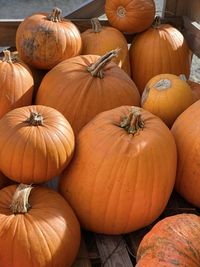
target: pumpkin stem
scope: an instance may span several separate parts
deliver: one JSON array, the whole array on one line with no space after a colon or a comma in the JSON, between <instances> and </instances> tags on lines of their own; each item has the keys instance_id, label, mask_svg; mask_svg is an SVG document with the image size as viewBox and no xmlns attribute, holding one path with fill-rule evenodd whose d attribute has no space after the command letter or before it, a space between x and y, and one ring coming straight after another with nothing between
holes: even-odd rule
<instances>
[{"instance_id":1,"label":"pumpkin stem","mask_svg":"<svg viewBox=\"0 0 200 267\"><path fill-rule=\"evenodd\" d=\"M160 28L158 27L162 24L161 21L161 17L160 16L156 16L153 22L152 27L155 28Z\"/></svg>"},{"instance_id":2,"label":"pumpkin stem","mask_svg":"<svg viewBox=\"0 0 200 267\"><path fill-rule=\"evenodd\" d=\"M187 79L185 75L186 74L180 74L179 77L182 81L187 81Z\"/></svg>"},{"instance_id":3,"label":"pumpkin stem","mask_svg":"<svg viewBox=\"0 0 200 267\"><path fill-rule=\"evenodd\" d=\"M144 122L141 117L141 110L138 108L132 107L129 114L121 119L120 126L122 128L123 128L129 133L134 135L144 128Z\"/></svg>"},{"instance_id":4,"label":"pumpkin stem","mask_svg":"<svg viewBox=\"0 0 200 267\"><path fill-rule=\"evenodd\" d=\"M119 6L117 9L117 15L122 18L126 16L126 10L123 6Z\"/></svg>"},{"instance_id":5,"label":"pumpkin stem","mask_svg":"<svg viewBox=\"0 0 200 267\"><path fill-rule=\"evenodd\" d=\"M101 32L102 28L102 27L98 18L92 18L91 21L92 26L92 30L96 33L97 33Z\"/></svg>"},{"instance_id":6,"label":"pumpkin stem","mask_svg":"<svg viewBox=\"0 0 200 267\"><path fill-rule=\"evenodd\" d=\"M31 111L30 113L30 117L25 121L27 122L32 126L36 126L43 125L43 118L41 114L36 112Z\"/></svg>"},{"instance_id":7,"label":"pumpkin stem","mask_svg":"<svg viewBox=\"0 0 200 267\"><path fill-rule=\"evenodd\" d=\"M4 57L2 61L9 63L15 63L13 62L18 61L18 52L16 51L12 52L8 50L3 50Z\"/></svg>"},{"instance_id":8,"label":"pumpkin stem","mask_svg":"<svg viewBox=\"0 0 200 267\"><path fill-rule=\"evenodd\" d=\"M31 206L30 207L29 201L28 203L30 193L33 187L30 185L23 184L19 184L19 185L16 190L13 196L12 202L10 206L10 208L13 214L26 213L27 213Z\"/></svg>"},{"instance_id":9,"label":"pumpkin stem","mask_svg":"<svg viewBox=\"0 0 200 267\"><path fill-rule=\"evenodd\" d=\"M48 16L48 20L52 21L53 22L60 22L61 20L61 18L62 10L56 7L55 8L54 7L52 11Z\"/></svg>"},{"instance_id":10,"label":"pumpkin stem","mask_svg":"<svg viewBox=\"0 0 200 267\"><path fill-rule=\"evenodd\" d=\"M117 49L113 50L112 50L101 57L95 63L88 67L87 68L87 69L91 74L94 77L103 78L104 76L103 69L106 64L111 61L112 58L117 57L120 50L118 47Z\"/></svg>"}]
</instances>

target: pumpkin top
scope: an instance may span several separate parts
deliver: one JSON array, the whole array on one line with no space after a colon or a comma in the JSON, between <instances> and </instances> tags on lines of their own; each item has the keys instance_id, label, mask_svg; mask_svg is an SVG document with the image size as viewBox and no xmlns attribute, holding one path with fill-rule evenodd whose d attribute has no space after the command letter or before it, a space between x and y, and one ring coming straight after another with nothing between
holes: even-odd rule
<instances>
[{"instance_id":1,"label":"pumpkin top","mask_svg":"<svg viewBox=\"0 0 200 267\"><path fill-rule=\"evenodd\" d=\"M48 20L52 21L53 22L60 22L61 20L61 16L62 10L56 7L55 7L49 15L47 16Z\"/></svg>"},{"instance_id":2,"label":"pumpkin top","mask_svg":"<svg viewBox=\"0 0 200 267\"><path fill-rule=\"evenodd\" d=\"M12 52L8 50L4 50L3 52L4 56L2 60L3 62L12 63L13 63L17 61L18 63L18 52L16 51Z\"/></svg>"},{"instance_id":3,"label":"pumpkin top","mask_svg":"<svg viewBox=\"0 0 200 267\"><path fill-rule=\"evenodd\" d=\"M133 135L137 133L144 128L144 122L141 117L141 110L138 108L132 107L129 114L123 117L120 123L120 127L125 129L129 133L133 134Z\"/></svg>"}]
</instances>

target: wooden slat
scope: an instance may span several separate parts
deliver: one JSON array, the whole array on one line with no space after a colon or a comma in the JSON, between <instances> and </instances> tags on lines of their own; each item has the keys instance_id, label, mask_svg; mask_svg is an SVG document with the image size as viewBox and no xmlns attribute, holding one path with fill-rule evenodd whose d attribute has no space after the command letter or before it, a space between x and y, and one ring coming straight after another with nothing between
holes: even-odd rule
<instances>
[{"instance_id":1,"label":"wooden slat","mask_svg":"<svg viewBox=\"0 0 200 267\"><path fill-rule=\"evenodd\" d=\"M131 261L127 250L126 249L126 243L124 240L122 236L118 236L102 235L96 234L96 241L97 245L100 255L102 263L102 266L107 267L133 267L133 265Z\"/></svg>"},{"instance_id":2,"label":"wooden slat","mask_svg":"<svg viewBox=\"0 0 200 267\"><path fill-rule=\"evenodd\" d=\"M82 235L81 242L78 254L76 260L72 266L73 267L92 267L91 263L89 259L89 255L87 249L83 236Z\"/></svg>"}]
</instances>

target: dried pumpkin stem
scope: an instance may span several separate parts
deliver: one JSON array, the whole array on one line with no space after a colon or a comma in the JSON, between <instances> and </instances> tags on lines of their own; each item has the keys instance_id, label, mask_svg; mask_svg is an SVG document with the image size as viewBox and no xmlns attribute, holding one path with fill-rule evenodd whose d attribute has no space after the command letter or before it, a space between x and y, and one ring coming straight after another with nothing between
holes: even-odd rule
<instances>
[{"instance_id":1,"label":"dried pumpkin stem","mask_svg":"<svg viewBox=\"0 0 200 267\"><path fill-rule=\"evenodd\" d=\"M98 59L97 61L86 69L90 72L92 76L102 78L104 77L103 69L106 64L112 60L112 58L117 57L120 50L119 48L116 49L111 51L107 53L103 56Z\"/></svg>"},{"instance_id":2,"label":"dried pumpkin stem","mask_svg":"<svg viewBox=\"0 0 200 267\"><path fill-rule=\"evenodd\" d=\"M13 214L27 213L31 206L30 207L29 200L29 196L31 191L33 187L31 185L21 184L17 187L17 188L13 196L12 202L10 208Z\"/></svg>"},{"instance_id":3,"label":"dried pumpkin stem","mask_svg":"<svg viewBox=\"0 0 200 267\"><path fill-rule=\"evenodd\" d=\"M137 108L133 107L128 115L123 117L120 123L120 127L125 129L128 133L133 134L133 135L137 133L141 130L143 130L144 126L144 122L141 117L141 112L139 108Z\"/></svg>"},{"instance_id":4,"label":"dried pumpkin stem","mask_svg":"<svg viewBox=\"0 0 200 267\"><path fill-rule=\"evenodd\" d=\"M3 52L4 56L3 61L9 63L13 63L18 60L18 52L16 51L12 52L8 50L4 50Z\"/></svg>"},{"instance_id":5,"label":"dried pumpkin stem","mask_svg":"<svg viewBox=\"0 0 200 267\"><path fill-rule=\"evenodd\" d=\"M31 111L30 113L30 117L24 122L28 122L31 126L36 126L43 125L43 118L41 114L36 112Z\"/></svg>"},{"instance_id":6,"label":"dried pumpkin stem","mask_svg":"<svg viewBox=\"0 0 200 267\"><path fill-rule=\"evenodd\" d=\"M161 21L161 17L160 16L156 16L153 22L152 26L153 28L157 28L162 24Z\"/></svg>"},{"instance_id":7,"label":"dried pumpkin stem","mask_svg":"<svg viewBox=\"0 0 200 267\"><path fill-rule=\"evenodd\" d=\"M102 28L102 27L98 18L92 18L91 21L92 26L92 30L96 33L97 33L101 32Z\"/></svg>"},{"instance_id":8,"label":"dried pumpkin stem","mask_svg":"<svg viewBox=\"0 0 200 267\"><path fill-rule=\"evenodd\" d=\"M52 11L48 16L48 20L52 21L53 22L60 22L61 20L61 18L62 10L56 7L52 10Z\"/></svg>"}]
</instances>

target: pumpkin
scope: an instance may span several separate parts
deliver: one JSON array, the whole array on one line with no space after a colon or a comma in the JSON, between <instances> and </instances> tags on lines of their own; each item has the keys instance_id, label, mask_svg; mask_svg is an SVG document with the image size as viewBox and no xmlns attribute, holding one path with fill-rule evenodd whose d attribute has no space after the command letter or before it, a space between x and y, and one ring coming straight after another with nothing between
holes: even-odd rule
<instances>
[{"instance_id":1,"label":"pumpkin","mask_svg":"<svg viewBox=\"0 0 200 267\"><path fill-rule=\"evenodd\" d=\"M145 235L140 244L137 253L137 263L136 267L171 267L175 266L184 267L199 267L200 259L200 217L196 215L192 214L178 214L173 216L167 217L160 221Z\"/></svg>"},{"instance_id":2,"label":"pumpkin","mask_svg":"<svg viewBox=\"0 0 200 267\"><path fill-rule=\"evenodd\" d=\"M177 29L172 26L168 24L160 24L155 22L154 26L142 33L137 36L133 41L130 48L130 54L131 72L132 78L136 84L141 94L142 94L147 83L150 79L157 75L162 74L168 73L177 75L184 74L188 78L190 73L191 59L191 53L185 40L183 36Z\"/></svg>"},{"instance_id":3,"label":"pumpkin","mask_svg":"<svg viewBox=\"0 0 200 267\"><path fill-rule=\"evenodd\" d=\"M61 18L61 10L55 7L51 13L52 14L42 13L37 13L30 16L26 18L19 26L16 33L16 46L19 53L20 58L28 64L34 67L41 69L50 69L63 60L80 54L82 45L81 38L79 31L73 23L66 19Z\"/></svg>"},{"instance_id":4,"label":"pumpkin","mask_svg":"<svg viewBox=\"0 0 200 267\"><path fill-rule=\"evenodd\" d=\"M151 112L159 117L166 123L168 127L171 127L177 117L188 107L194 102L193 97L192 91L190 87L187 82L183 80L179 77L175 75L169 74L161 74L154 77L148 82L142 95L141 102L141 106L145 109Z\"/></svg>"},{"instance_id":5,"label":"pumpkin","mask_svg":"<svg viewBox=\"0 0 200 267\"><path fill-rule=\"evenodd\" d=\"M76 135L84 125L88 123L94 116L103 111L108 110L123 105L123 104L140 106L140 96L137 88L129 76L114 63L109 61L117 55L117 50L114 50L101 57L94 55L84 55L69 59L60 63L46 74L39 88L36 98L36 104L44 105L52 107L60 111L67 119L70 123Z\"/></svg>"},{"instance_id":6,"label":"pumpkin","mask_svg":"<svg viewBox=\"0 0 200 267\"><path fill-rule=\"evenodd\" d=\"M119 48L120 50L117 57L113 58L113 61L126 72L130 75L130 66L128 49L128 45L126 40L123 34L115 28L106 26L101 26L100 22L99 22L98 18L93 18L92 20L91 18L92 28L88 29L81 34L82 40L82 54L85 55L91 54L95 55L99 55L101 56L105 54L107 52L114 49Z\"/></svg>"},{"instance_id":7,"label":"pumpkin","mask_svg":"<svg viewBox=\"0 0 200 267\"><path fill-rule=\"evenodd\" d=\"M187 81L190 86L193 93L193 98L194 102L198 101L200 98L200 84L196 82L189 80Z\"/></svg>"},{"instance_id":8,"label":"pumpkin","mask_svg":"<svg viewBox=\"0 0 200 267\"><path fill-rule=\"evenodd\" d=\"M177 174L175 187L179 194L185 198L189 202L198 207L200 207L200 178L199 180L200 172L200 136L200 126L198 122L200 119L200 101L197 101L181 114L174 123L171 130L176 142L177 149L178 153L178 157Z\"/></svg>"},{"instance_id":9,"label":"pumpkin","mask_svg":"<svg viewBox=\"0 0 200 267\"><path fill-rule=\"evenodd\" d=\"M34 84L32 75L30 69L23 63L18 60L15 52L11 52L7 50L4 50L4 58L0 62L0 119L5 114L11 110L15 108L30 105L32 101L33 88Z\"/></svg>"},{"instance_id":10,"label":"pumpkin","mask_svg":"<svg viewBox=\"0 0 200 267\"><path fill-rule=\"evenodd\" d=\"M28 106L15 109L7 113L0 121L0 145L1 149L0 154L0 169L6 176L15 181L26 183L42 183L51 179L55 176L58 176L68 164L72 157L74 149L74 135L71 126L61 113L51 107L39 106Z\"/></svg>"},{"instance_id":11,"label":"pumpkin","mask_svg":"<svg viewBox=\"0 0 200 267\"><path fill-rule=\"evenodd\" d=\"M8 178L1 172L0 173L0 189L1 189L13 183L13 181L12 181Z\"/></svg>"},{"instance_id":12,"label":"pumpkin","mask_svg":"<svg viewBox=\"0 0 200 267\"><path fill-rule=\"evenodd\" d=\"M175 182L176 166L176 147L173 137L165 124L158 118L149 112L137 107L123 106L104 112L98 115L81 130L76 140L76 153L71 163L62 176L60 180L59 189L62 195L67 199L74 210L81 224L85 229L99 233L110 234L120 234L130 232L141 228L153 222L163 211L169 199Z\"/></svg>"},{"instance_id":13,"label":"pumpkin","mask_svg":"<svg viewBox=\"0 0 200 267\"><path fill-rule=\"evenodd\" d=\"M131 33L136 33L141 32L145 30L150 27L153 22L155 14L155 5L154 0L119 0L106 0L105 7L105 12L109 21L112 26L121 31Z\"/></svg>"},{"instance_id":14,"label":"pumpkin","mask_svg":"<svg viewBox=\"0 0 200 267\"><path fill-rule=\"evenodd\" d=\"M18 186L12 185L0 190L0 222L1 226L0 231L0 249L1 267L17 267L21 266L32 267L62 267L71 266L74 261L77 254L80 242L80 226L76 217L70 206L68 204L57 192L47 188L37 187L33 188L29 185L24 185L22 184Z\"/></svg>"}]
</instances>

